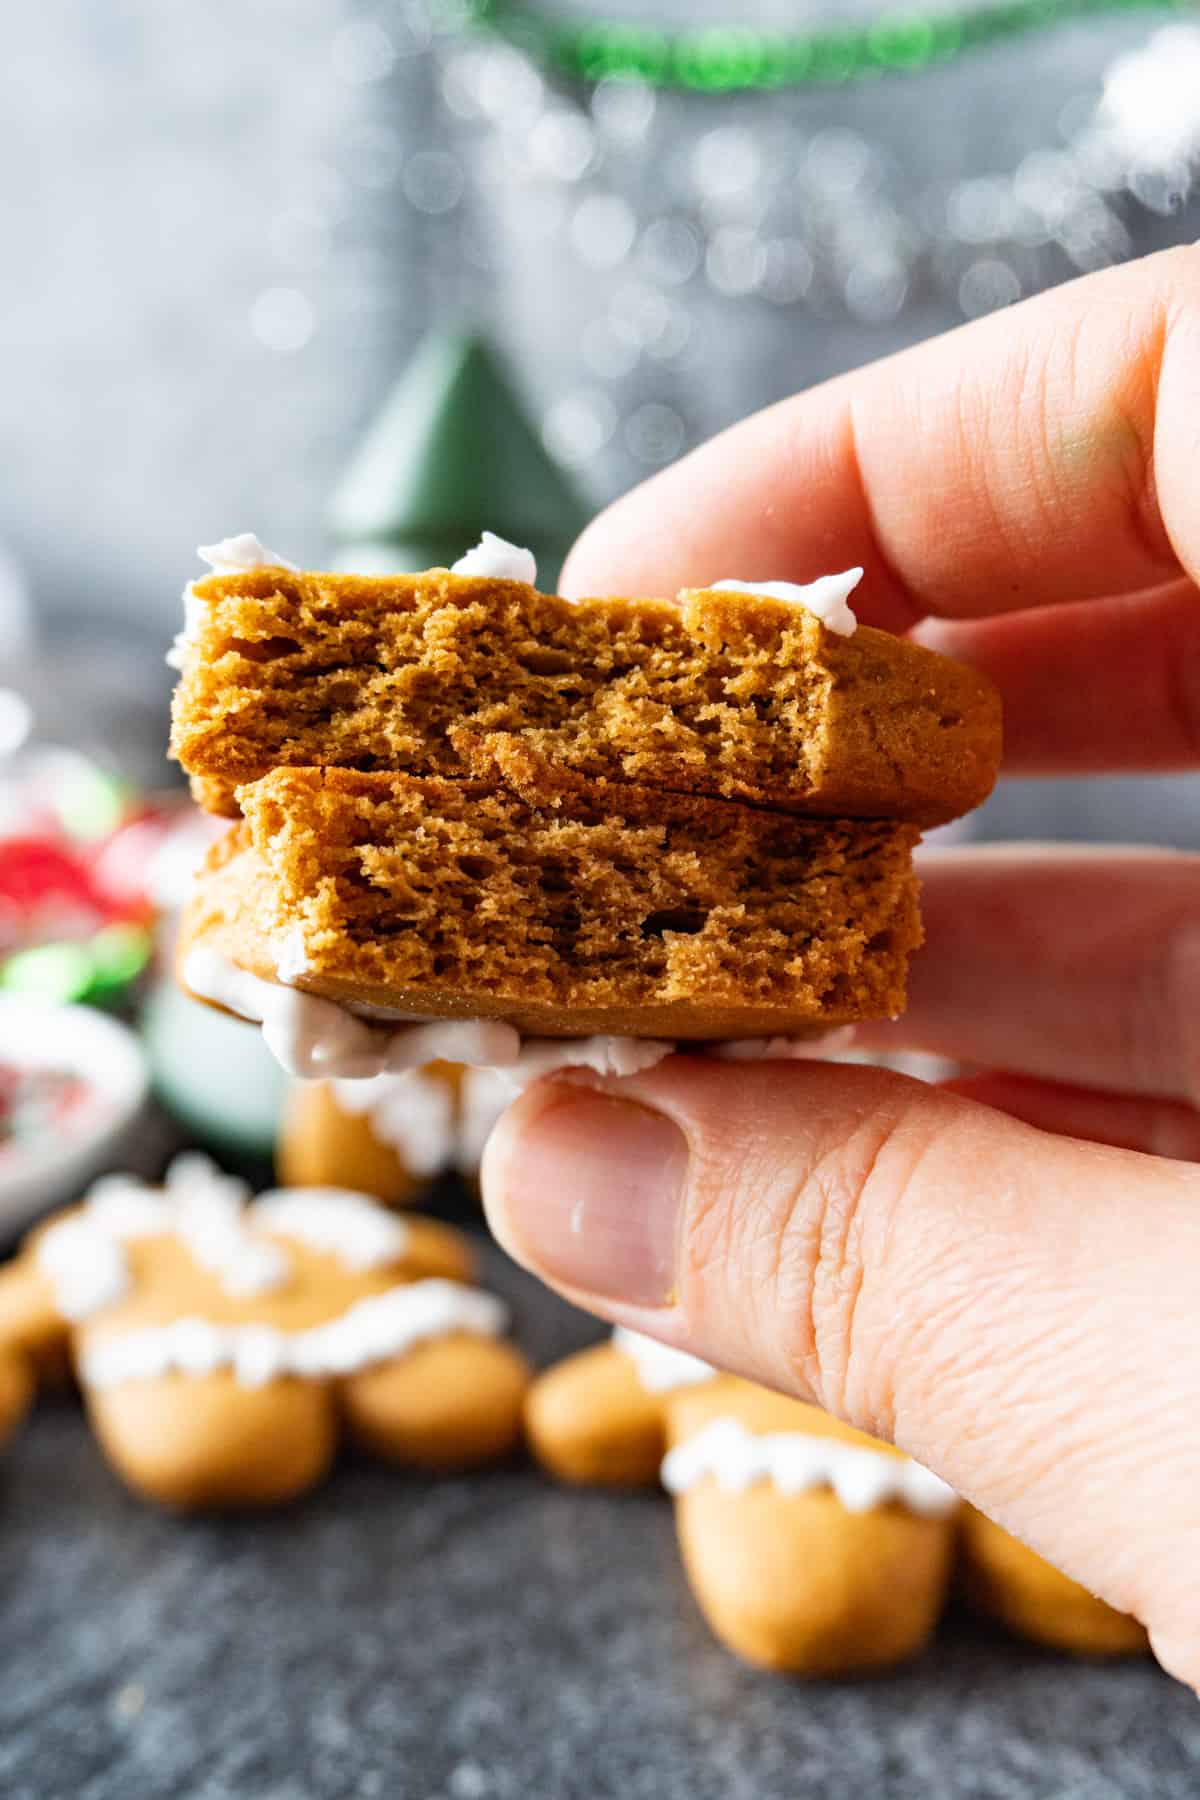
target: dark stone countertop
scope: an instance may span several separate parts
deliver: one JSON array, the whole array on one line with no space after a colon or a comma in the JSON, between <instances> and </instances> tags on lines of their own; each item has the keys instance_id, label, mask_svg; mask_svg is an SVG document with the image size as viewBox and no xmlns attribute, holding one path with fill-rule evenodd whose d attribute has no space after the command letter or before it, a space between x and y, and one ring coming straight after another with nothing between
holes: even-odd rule
<instances>
[{"instance_id":1,"label":"dark stone countertop","mask_svg":"<svg viewBox=\"0 0 1200 1800\"><path fill-rule=\"evenodd\" d=\"M45 1403L0 1462L0 1794L9 1800L514 1800L773 1800L778 1796L904 1800L1184 1800L1200 1784L1200 1707L1148 1663L1096 1667L1038 1653L955 1617L920 1663L881 1681L800 1686L741 1667L709 1638L679 1571L669 1504L659 1496L566 1491L519 1464L461 1480L424 1481L347 1458L324 1487L290 1509L254 1519L180 1521L127 1496L103 1463L73 1402ZM515 1298L519 1338L542 1363L578 1346L597 1331L488 1251L493 1282Z\"/></svg>"}]
</instances>

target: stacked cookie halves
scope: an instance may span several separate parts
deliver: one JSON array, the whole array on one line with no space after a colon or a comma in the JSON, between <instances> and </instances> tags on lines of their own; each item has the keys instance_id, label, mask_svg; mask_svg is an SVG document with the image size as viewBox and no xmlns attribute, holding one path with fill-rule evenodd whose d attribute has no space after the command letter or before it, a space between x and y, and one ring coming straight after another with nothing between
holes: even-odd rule
<instances>
[{"instance_id":1,"label":"stacked cookie halves","mask_svg":"<svg viewBox=\"0 0 1200 1800\"><path fill-rule=\"evenodd\" d=\"M202 805L232 821L201 875L184 930L182 978L201 997L269 1023L280 986L340 1008L349 1033L337 1054L371 1073L381 1067L378 1023L456 1020L461 1060L510 1060L514 1038L693 1041L799 1035L903 1009L907 959L921 938L911 854L920 831L977 805L992 787L999 755L999 701L983 676L914 644L866 627L831 629L803 600L707 589L669 600L563 600L516 580L438 570L390 578L308 573L246 554L191 589L172 744ZM406 1052L455 1055L455 1046L426 1037ZM274 1033L302 1061L291 1013Z\"/></svg>"}]
</instances>

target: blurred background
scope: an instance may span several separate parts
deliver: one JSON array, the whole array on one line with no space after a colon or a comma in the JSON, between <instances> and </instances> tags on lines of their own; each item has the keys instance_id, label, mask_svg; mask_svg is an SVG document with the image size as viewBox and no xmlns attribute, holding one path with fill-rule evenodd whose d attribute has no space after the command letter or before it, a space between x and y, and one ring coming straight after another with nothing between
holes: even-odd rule
<instances>
[{"instance_id":1,"label":"blurred background","mask_svg":"<svg viewBox=\"0 0 1200 1800\"><path fill-rule=\"evenodd\" d=\"M1191 8L1055 0L936 9L937 27L901 24L865 0L553 0L493 4L477 16L435 0L211 0L203 8L136 0L45 0L8 11L0 79L0 205L4 209L5 279L0 288L0 655L36 652L22 680L44 726L73 735L144 782L162 782L168 676L161 665L198 544L249 528L296 561L328 558L331 497L386 394L427 329L460 323L485 334L501 357L549 454L566 467L590 510L751 408L1073 275L1200 234L1200 22ZM999 795L980 826L991 834L1132 835L1200 842L1192 781L1027 786Z\"/></svg>"},{"instance_id":2,"label":"blurred background","mask_svg":"<svg viewBox=\"0 0 1200 1800\"><path fill-rule=\"evenodd\" d=\"M127 0L40 0L5 9L0 112L0 1150L0 1236L120 1160L153 1174L178 1142L202 1143L265 1182L285 1088L256 1033L184 1000L169 977L171 921L208 834L165 756L171 675L164 663L199 545L250 529L295 562L406 567L467 549L484 523L519 539L533 514L545 577L587 514L751 409L1082 273L1200 236L1200 9L1139 0L945 0L900 14L867 0ZM587 1511L516 1469L491 1488L398 1489L358 1468L281 1532L186 1529L123 1508L67 1409L47 1409L7 1468L0 1587L17 1598L0 1701L0 1790L16 1795L303 1794L761 1794L804 1791L1136 1800L1194 1793L1200 1740L1191 1699L1139 1666L1116 1674L967 1642L906 1685L791 1694L704 1652L662 1574L675 1563L668 1516L649 1498L635 1530L605 1501ZM980 835L1142 839L1200 847L1197 778L1004 784L970 827ZM535 1361L545 1364L596 1330L502 1268ZM398 1141L374 1192L406 1202L437 1172ZM470 1180L481 1132L464 1126L454 1166ZM447 1181L434 1204L469 1214L470 1188ZM98 1013L61 1010L82 999L130 1020L141 1042ZM497 467L476 455L482 439L516 447ZM345 1181L310 1162L288 1180Z\"/></svg>"}]
</instances>

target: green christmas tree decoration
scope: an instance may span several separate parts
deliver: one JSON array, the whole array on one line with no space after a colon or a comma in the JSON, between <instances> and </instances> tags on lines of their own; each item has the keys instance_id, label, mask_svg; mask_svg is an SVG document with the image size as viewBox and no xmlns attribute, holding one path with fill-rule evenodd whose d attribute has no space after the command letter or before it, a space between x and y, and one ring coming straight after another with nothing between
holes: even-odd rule
<instances>
[{"instance_id":1,"label":"green christmas tree decoration","mask_svg":"<svg viewBox=\"0 0 1200 1800\"><path fill-rule=\"evenodd\" d=\"M426 336L352 460L333 498L330 517L340 567L368 572L399 572L453 564L488 530L535 553L542 588L552 588L570 544L587 519L587 508L559 465L550 458L509 379L486 340L472 335L438 332Z\"/></svg>"}]
</instances>

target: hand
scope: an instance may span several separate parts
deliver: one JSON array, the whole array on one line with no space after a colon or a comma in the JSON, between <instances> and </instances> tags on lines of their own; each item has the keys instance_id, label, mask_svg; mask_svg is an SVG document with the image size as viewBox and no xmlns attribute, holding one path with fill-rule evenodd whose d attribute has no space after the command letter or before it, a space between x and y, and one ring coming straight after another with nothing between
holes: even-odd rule
<instances>
[{"instance_id":1,"label":"hand","mask_svg":"<svg viewBox=\"0 0 1200 1800\"><path fill-rule=\"evenodd\" d=\"M930 853L923 865L928 946L914 965L910 1011L898 1025L863 1028L861 1042L933 1050L990 1072L937 1088L869 1067L810 1063L735 1065L680 1057L623 1082L563 1076L539 1082L505 1116L486 1153L483 1186L495 1231L518 1258L578 1303L824 1407L899 1444L1078 1580L1144 1622L1167 1669L1200 1686L1200 1064L1200 858L1179 853L1025 847ZM1200 751L1200 245L1087 279L780 404L725 433L614 506L585 533L566 567L564 591L666 594L730 574L799 580L861 562L867 622L906 632L990 671L1005 695L1008 772L1021 775L1196 769Z\"/></svg>"}]
</instances>

